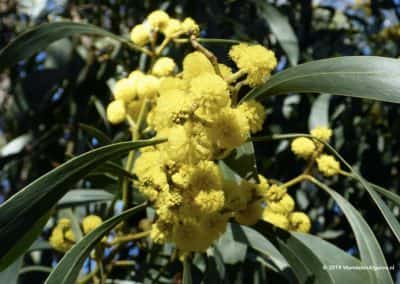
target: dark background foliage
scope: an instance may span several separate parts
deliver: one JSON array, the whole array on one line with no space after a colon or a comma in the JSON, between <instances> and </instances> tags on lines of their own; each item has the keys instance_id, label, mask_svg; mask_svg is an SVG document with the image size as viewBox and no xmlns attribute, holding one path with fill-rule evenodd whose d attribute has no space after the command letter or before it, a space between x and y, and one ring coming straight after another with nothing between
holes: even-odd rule
<instances>
[{"instance_id":1,"label":"dark background foliage","mask_svg":"<svg viewBox=\"0 0 400 284\"><path fill-rule=\"evenodd\" d=\"M34 179L52 169L72 156L101 145L100 141L81 127L80 122L102 130L116 141L126 139L123 126L110 126L105 119L104 109L110 99L109 78L117 78L138 67L140 56L108 39L84 36L64 39L0 74L0 203ZM256 0L250 1L228 0L223 1L189 0L152 1L102 0L69 1L65 0L31 1L2 0L0 4L0 47L3 47L19 33L29 27L45 22L66 19L94 24L114 33L127 36L131 27L143 20L150 11L162 8L178 18L190 16L200 23L203 37L218 38L229 38L262 43L275 51L279 60L278 71L289 66L288 56L271 31L267 18L262 9L266 1ZM262 134L298 132L308 132L311 121L323 122L327 117L334 132L333 146L369 180L397 192L399 191L400 150L400 110L397 105L342 97L328 96L324 99L315 94L305 95L292 94L263 100L269 114ZM270 2L286 15L297 37L300 63L323 58L350 55L373 55L398 57L400 33L391 32L398 24L400 13L400 1L371 1L371 5L354 6L354 1L329 1L294 0ZM310 185L291 192L296 197L299 208L308 212L313 220L313 233L324 237L354 256L358 254L351 230L338 206L323 193ZM395 239L384 223L380 214L365 192L354 183L346 180L326 181L349 199L363 214L375 233L386 255L388 264L399 265L400 253ZM299 173L303 165L290 153L287 141L256 143L259 171L270 179L287 180ZM89 177L76 186L99 188L116 191L113 181L104 176ZM226 46L209 46L224 63L229 63ZM39 272L33 276L26 274L19 278L21 283L40 283L43 276ZM246 272L249 267L245 265L240 268L233 266L228 268L235 277L249 277ZM50 266L57 257L46 251L42 264ZM172 279L181 269L172 265L166 268L166 273ZM326 108L326 112L315 114L311 111L318 101ZM183 57L184 49L178 49L171 51L179 58ZM395 215L399 217L399 208L394 208ZM139 274L134 277L139 280L145 276ZM26 257L25 262L29 264L33 260Z\"/></svg>"}]
</instances>

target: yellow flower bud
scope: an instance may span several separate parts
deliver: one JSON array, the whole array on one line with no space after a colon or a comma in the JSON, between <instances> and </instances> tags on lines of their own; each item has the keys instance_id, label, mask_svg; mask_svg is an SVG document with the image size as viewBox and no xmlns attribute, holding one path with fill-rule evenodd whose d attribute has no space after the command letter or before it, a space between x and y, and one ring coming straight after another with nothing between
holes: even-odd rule
<instances>
[{"instance_id":1,"label":"yellow flower bud","mask_svg":"<svg viewBox=\"0 0 400 284\"><path fill-rule=\"evenodd\" d=\"M325 142L328 142L330 139L332 135L332 131L330 128L326 127L318 127L316 128L315 128L310 132L312 136L314 136L319 139Z\"/></svg>"},{"instance_id":2,"label":"yellow flower bud","mask_svg":"<svg viewBox=\"0 0 400 284\"><path fill-rule=\"evenodd\" d=\"M288 194L284 194L282 198L278 201L269 202L267 203L267 207L270 211L281 214L285 215L293 211L294 207L295 207L295 203L292 197Z\"/></svg>"},{"instance_id":3,"label":"yellow flower bud","mask_svg":"<svg viewBox=\"0 0 400 284\"><path fill-rule=\"evenodd\" d=\"M319 157L316 160L319 171L324 175L328 177L335 175L340 173L341 167L340 169L340 164L333 156L324 154Z\"/></svg>"},{"instance_id":4,"label":"yellow flower bud","mask_svg":"<svg viewBox=\"0 0 400 284\"><path fill-rule=\"evenodd\" d=\"M311 223L310 219L307 215L302 212L293 212L288 217L290 225L290 230L304 233L308 233L310 231L311 227Z\"/></svg>"},{"instance_id":5,"label":"yellow flower bud","mask_svg":"<svg viewBox=\"0 0 400 284\"><path fill-rule=\"evenodd\" d=\"M113 124L118 124L124 121L126 116L126 110L124 102L121 100L114 100L116 101L112 101L108 106L106 111L107 115L107 119Z\"/></svg>"},{"instance_id":6,"label":"yellow flower bud","mask_svg":"<svg viewBox=\"0 0 400 284\"><path fill-rule=\"evenodd\" d=\"M168 23L170 18L168 14L165 12L161 10L157 10L155 11L154 11L148 15L147 19L151 26L156 29L162 29L166 27Z\"/></svg>"},{"instance_id":7,"label":"yellow flower bud","mask_svg":"<svg viewBox=\"0 0 400 284\"><path fill-rule=\"evenodd\" d=\"M186 17L182 23L182 29L185 33L189 33L197 35L200 31L200 29L198 25L192 18L188 17L187 18Z\"/></svg>"},{"instance_id":8,"label":"yellow flower bud","mask_svg":"<svg viewBox=\"0 0 400 284\"><path fill-rule=\"evenodd\" d=\"M150 36L151 36L149 29L143 24L138 24L131 30L130 37L133 43L139 45L139 46L143 46L147 44L150 40Z\"/></svg>"},{"instance_id":9,"label":"yellow flower bud","mask_svg":"<svg viewBox=\"0 0 400 284\"><path fill-rule=\"evenodd\" d=\"M114 87L113 93L116 100L121 100L125 102L126 103L130 102L136 95L136 91L134 83L134 81L127 78L120 79L122 80L117 81Z\"/></svg>"},{"instance_id":10,"label":"yellow flower bud","mask_svg":"<svg viewBox=\"0 0 400 284\"><path fill-rule=\"evenodd\" d=\"M282 199L285 195L287 191L287 188L285 187L274 184L268 189L265 195L265 198L267 202L276 202Z\"/></svg>"},{"instance_id":11,"label":"yellow flower bud","mask_svg":"<svg viewBox=\"0 0 400 284\"><path fill-rule=\"evenodd\" d=\"M267 208L267 209L264 210L262 217L263 220L272 224L282 229L283 229L287 230L289 227L289 222L288 218L284 215L277 213L276 213L272 211Z\"/></svg>"},{"instance_id":12,"label":"yellow flower bud","mask_svg":"<svg viewBox=\"0 0 400 284\"><path fill-rule=\"evenodd\" d=\"M152 68L152 74L159 77L171 75L176 67L174 60L168 57L162 57L157 60Z\"/></svg>"},{"instance_id":13,"label":"yellow flower bud","mask_svg":"<svg viewBox=\"0 0 400 284\"><path fill-rule=\"evenodd\" d=\"M294 139L291 144L291 149L294 154L299 157L306 159L310 157L314 152L316 149L315 143L310 139L305 137L300 137L295 139Z\"/></svg>"},{"instance_id":14,"label":"yellow flower bud","mask_svg":"<svg viewBox=\"0 0 400 284\"><path fill-rule=\"evenodd\" d=\"M182 25L181 21L180 21L176 19L170 19L167 24L166 26L162 31L167 38L173 38L180 35L183 32Z\"/></svg>"},{"instance_id":15,"label":"yellow flower bud","mask_svg":"<svg viewBox=\"0 0 400 284\"><path fill-rule=\"evenodd\" d=\"M95 229L102 224L103 221L102 220L99 216L95 215L87 215L82 221L83 232L86 234L87 234Z\"/></svg>"}]
</instances>

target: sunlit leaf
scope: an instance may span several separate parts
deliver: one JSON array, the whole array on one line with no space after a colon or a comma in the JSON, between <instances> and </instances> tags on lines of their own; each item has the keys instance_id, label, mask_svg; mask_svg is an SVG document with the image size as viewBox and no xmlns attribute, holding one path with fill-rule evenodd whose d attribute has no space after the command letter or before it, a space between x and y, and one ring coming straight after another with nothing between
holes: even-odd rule
<instances>
[{"instance_id":1,"label":"sunlit leaf","mask_svg":"<svg viewBox=\"0 0 400 284\"><path fill-rule=\"evenodd\" d=\"M254 89L245 96L242 101L259 97L292 93L325 93L383 101L387 102L400 103L400 80L398 80L400 73L400 62L396 59L372 56L347 56L313 61L293 67L287 69L274 75L263 85Z\"/></svg>"}]
</instances>

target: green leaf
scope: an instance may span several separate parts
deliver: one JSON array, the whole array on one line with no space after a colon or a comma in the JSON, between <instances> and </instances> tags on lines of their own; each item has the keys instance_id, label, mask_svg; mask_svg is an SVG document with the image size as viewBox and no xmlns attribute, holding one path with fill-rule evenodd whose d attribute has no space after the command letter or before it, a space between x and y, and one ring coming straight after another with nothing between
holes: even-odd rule
<instances>
[{"instance_id":1,"label":"green leaf","mask_svg":"<svg viewBox=\"0 0 400 284\"><path fill-rule=\"evenodd\" d=\"M255 229L273 242L277 246L279 250L285 257L295 272L300 283L336 283L329 271L325 269L321 259L317 255L315 252L306 246L300 241L289 233L278 228L274 228L271 224L261 221L255 225Z\"/></svg>"},{"instance_id":2,"label":"green leaf","mask_svg":"<svg viewBox=\"0 0 400 284\"><path fill-rule=\"evenodd\" d=\"M315 128L320 126L324 126L329 127L329 105L331 97L331 95L329 94L321 94L313 103L310 113L308 122L309 128L310 131Z\"/></svg>"},{"instance_id":3,"label":"green leaf","mask_svg":"<svg viewBox=\"0 0 400 284\"><path fill-rule=\"evenodd\" d=\"M114 195L104 190L96 189L76 189L68 191L58 202L57 205L58 208L85 205L89 203L102 202L110 201L114 199Z\"/></svg>"},{"instance_id":4,"label":"green leaf","mask_svg":"<svg viewBox=\"0 0 400 284\"><path fill-rule=\"evenodd\" d=\"M258 177L254 147L253 142L248 142L233 150L229 156L224 159L225 164L244 179L249 180L254 182L258 182Z\"/></svg>"},{"instance_id":5,"label":"green leaf","mask_svg":"<svg viewBox=\"0 0 400 284\"><path fill-rule=\"evenodd\" d=\"M6 240L12 243L12 246L3 249L4 253L0 259L0 271L3 271L5 269L19 257L25 253L30 247L40 234L43 228L46 224L51 214L51 210L49 210L37 219L32 221L30 224L18 231L18 236L9 235L12 240ZM8 229L5 227L1 227L0 234L1 234ZM1 209L0 214L1 216Z\"/></svg>"},{"instance_id":6,"label":"green leaf","mask_svg":"<svg viewBox=\"0 0 400 284\"><path fill-rule=\"evenodd\" d=\"M207 261L206 270L204 274L203 283L222 283L225 278L226 272L224 260L221 251L217 248L219 247L210 247L207 251Z\"/></svg>"},{"instance_id":7,"label":"green leaf","mask_svg":"<svg viewBox=\"0 0 400 284\"><path fill-rule=\"evenodd\" d=\"M277 39L282 48L287 55L290 63L293 66L297 65L299 57L299 47L297 38L286 16L282 14L279 10L272 5L264 1L258 1L254 0L253 2L257 5L258 9L257 10L259 14L268 24L271 30Z\"/></svg>"},{"instance_id":8,"label":"green leaf","mask_svg":"<svg viewBox=\"0 0 400 284\"><path fill-rule=\"evenodd\" d=\"M309 179L329 194L337 203L347 218L353 230L358 246L362 263L369 266L376 267L388 267L382 251L374 234L365 220L357 210L343 197L332 189L313 178ZM376 270L368 270L372 283L380 284L381 283L393 283L393 281L388 270L382 269L378 269Z\"/></svg>"},{"instance_id":9,"label":"green leaf","mask_svg":"<svg viewBox=\"0 0 400 284\"><path fill-rule=\"evenodd\" d=\"M227 264L232 265L239 263L244 262L247 252L247 244L236 241L234 238L230 224L228 224L227 229L224 233L215 243L215 248L220 252L223 259L223 263Z\"/></svg>"},{"instance_id":10,"label":"green leaf","mask_svg":"<svg viewBox=\"0 0 400 284\"><path fill-rule=\"evenodd\" d=\"M183 264L183 284L192 284L191 266L191 260L187 257L185 257Z\"/></svg>"},{"instance_id":11,"label":"green leaf","mask_svg":"<svg viewBox=\"0 0 400 284\"><path fill-rule=\"evenodd\" d=\"M332 146L325 142L325 146L351 171L351 175L354 179L358 180L365 189L369 194L378 207L389 226L392 231L399 242L400 242L400 224L390 209L375 190L370 185L356 170L354 170L352 166L335 150Z\"/></svg>"},{"instance_id":12,"label":"green leaf","mask_svg":"<svg viewBox=\"0 0 400 284\"><path fill-rule=\"evenodd\" d=\"M289 269L289 265L288 262L282 254L277 250L273 244L260 233L255 230L251 228L234 223L229 223L226 232L228 234L232 234L234 240L239 243L244 244L252 248L256 251L262 254L272 261L278 268L282 271Z\"/></svg>"},{"instance_id":13,"label":"green leaf","mask_svg":"<svg viewBox=\"0 0 400 284\"><path fill-rule=\"evenodd\" d=\"M87 34L108 37L129 45L133 48L137 48L125 38L119 36L93 25L66 21L60 21L62 22L45 23L29 29L22 33L18 36L0 51L0 70L11 66L41 50L57 40L70 36Z\"/></svg>"},{"instance_id":14,"label":"green leaf","mask_svg":"<svg viewBox=\"0 0 400 284\"><path fill-rule=\"evenodd\" d=\"M102 238L109 231L123 220L132 216L139 211L145 209L147 204L145 203L125 211L119 215L109 219L100 226L87 235L79 242L74 245L64 256L56 267L45 281L46 284L66 284L75 283L77 277L86 257L88 256L90 252Z\"/></svg>"},{"instance_id":15,"label":"green leaf","mask_svg":"<svg viewBox=\"0 0 400 284\"><path fill-rule=\"evenodd\" d=\"M116 156L124 154L134 149L163 142L165 140L141 140L143 141L126 142L118 143L98 148L78 156L70 160L37 179L18 192L0 206L0 244L0 269L3 269L15 259L6 257L13 249L20 247L19 241L22 239L34 223L48 212L56 203L68 190L71 185L86 175L92 169L101 163ZM35 240L33 238L26 248ZM13 257L17 257L21 252Z\"/></svg>"},{"instance_id":16,"label":"green leaf","mask_svg":"<svg viewBox=\"0 0 400 284\"><path fill-rule=\"evenodd\" d=\"M19 283L18 282L18 277L20 269L22 265L23 261L22 257L21 257L16 260L6 269L0 272L0 283L15 284Z\"/></svg>"},{"instance_id":17,"label":"green leaf","mask_svg":"<svg viewBox=\"0 0 400 284\"><path fill-rule=\"evenodd\" d=\"M400 103L400 94L398 91L400 88L400 63L398 59L370 56L348 56L314 61L296 66L274 75L263 85L250 91L241 101L257 98L261 96L266 96L293 93L329 93L335 95L339 95L369 99L396 103Z\"/></svg>"},{"instance_id":18,"label":"green leaf","mask_svg":"<svg viewBox=\"0 0 400 284\"><path fill-rule=\"evenodd\" d=\"M132 179L136 178L135 177L134 175L126 170L121 166L117 163L110 161L108 161L96 168L95 172L98 174L102 173L105 174L110 174L115 176L118 177L123 176L121 177L126 177Z\"/></svg>"},{"instance_id":19,"label":"green leaf","mask_svg":"<svg viewBox=\"0 0 400 284\"><path fill-rule=\"evenodd\" d=\"M293 232L290 235L300 241L316 254L322 262L324 266L335 281L337 283L369 283L369 276L366 270L357 269L357 267L361 268L362 264L359 260L349 255L349 254L333 245L313 235Z\"/></svg>"},{"instance_id":20,"label":"green leaf","mask_svg":"<svg viewBox=\"0 0 400 284\"><path fill-rule=\"evenodd\" d=\"M393 202L398 206L400 206L400 196L389 190L383 188L377 185L372 183L368 183L369 185L369 186L373 187L373 189Z\"/></svg>"}]
</instances>

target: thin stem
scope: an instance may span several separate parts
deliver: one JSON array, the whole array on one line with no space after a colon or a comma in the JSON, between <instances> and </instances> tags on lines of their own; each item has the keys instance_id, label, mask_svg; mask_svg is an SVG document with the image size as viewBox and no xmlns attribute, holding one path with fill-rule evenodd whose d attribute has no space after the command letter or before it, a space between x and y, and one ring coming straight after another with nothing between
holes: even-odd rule
<instances>
[{"instance_id":1,"label":"thin stem","mask_svg":"<svg viewBox=\"0 0 400 284\"><path fill-rule=\"evenodd\" d=\"M169 43L171 40L171 38L169 37L168 37L164 38L164 39L160 45L160 46L157 47L155 51L156 56L159 56L163 50Z\"/></svg>"},{"instance_id":2,"label":"thin stem","mask_svg":"<svg viewBox=\"0 0 400 284\"><path fill-rule=\"evenodd\" d=\"M132 140L134 141L140 138L140 130L143 123L145 119L145 114L147 110L148 101L149 100L145 99L141 106L141 107L138 118L136 124L128 115L128 121L130 122L132 129L133 127L132 134ZM130 203L129 184L130 180L128 177L124 177L122 185L122 197L124 208L129 208ZM126 171L130 173L132 172L133 164L134 164L135 150L129 152L125 168Z\"/></svg>"},{"instance_id":3,"label":"thin stem","mask_svg":"<svg viewBox=\"0 0 400 284\"><path fill-rule=\"evenodd\" d=\"M282 187L286 187L287 188L297 184L305 180L306 179L305 174L302 174L292 179L281 185Z\"/></svg>"},{"instance_id":4,"label":"thin stem","mask_svg":"<svg viewBox=\"0 0 400 284\"><path fill-rule=\"evenodd\" d=\"M209 59L213 66L217 75L221 76L221 72L218 65L218 60L216 56L209 50L199 43L199 42L196 36L194 35L193 34L190 38L190 41L194 49L195 49L201 52L202 53Z\"/></svg>"},{"instance_id":5,"label":"thin stem","mask_svg":"<svg viewBox=\"0 0 400 284\"><path fill-rule=\"evenodd\" d=\"M248 73L245 70L241 69L239 70L233 74L232 75L231 77L227 78L226 82L229 84L234 82L246 74Z\"/></svg>"},{"instance_id":6,"label":"thin stem","mask_svg":"<svg viewBox=\"0 0 400 284\"><path fill-rule=\"evenodd\" d=\"M121 260L113 262L113 266L126 267L135 266L137 263L135 261L127 260Z\"/></svg>"},{"instance_id":7,"label":"thin stem","mask_svg":"<svg viewBox=\"0 0 400 284\"><path fill-rule=\"evenodd\" d=\"M237 44L241 43L240 41L236 40L228 39L210 38L198 38L197 40L200 42L204 43L217 44ZM176 43L189 43L190 41L189 39L183 38L178 38L174 39L175 44Z\"/></svg>"},{"instance_id":8,"label":"thin stem","mask_svg":"<svg viewBox=\"0 0 400 284\"><path fill-rule=\"evenodd\" d=\"M146 237L150 235L150 231L144 231L146 232L142 232L134 234L125 235L123 236L117 237L109 244L114 245L124 243L139 239Z\"/></svg>"}]
</instances>

